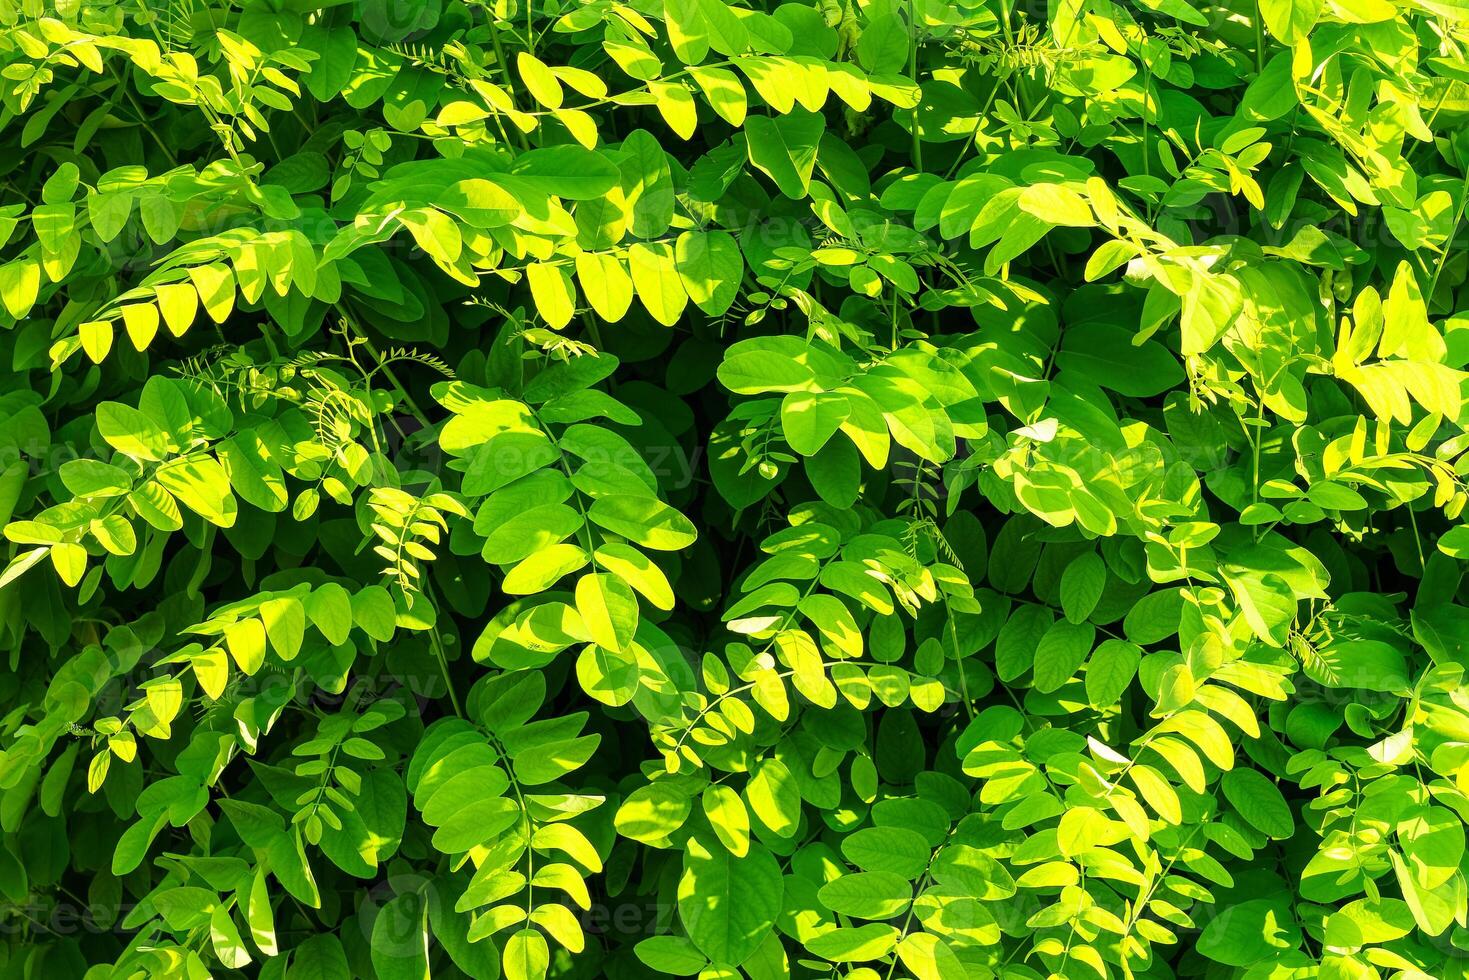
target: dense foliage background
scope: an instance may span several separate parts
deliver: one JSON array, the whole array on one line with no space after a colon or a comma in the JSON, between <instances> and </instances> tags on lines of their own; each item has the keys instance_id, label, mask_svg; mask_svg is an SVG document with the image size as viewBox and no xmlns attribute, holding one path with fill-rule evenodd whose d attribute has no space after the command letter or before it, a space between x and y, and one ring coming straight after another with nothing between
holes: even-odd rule
<instances>
[{"instance_id":1,"label":"dense foliage background","mask_svg":"<svg viewBox=\"0 0 1469 980\"><path fill-rule=\"evenodd\" d=\"M750 0L64 0L0 0L0 568L0 888L4 977L563 978L1456 978L1469 946L1469 613L1464 596L1466 252L1457 244L1469 193L1469 7L1461 0L1054 0Z\"/></svg>"}]
</instances>

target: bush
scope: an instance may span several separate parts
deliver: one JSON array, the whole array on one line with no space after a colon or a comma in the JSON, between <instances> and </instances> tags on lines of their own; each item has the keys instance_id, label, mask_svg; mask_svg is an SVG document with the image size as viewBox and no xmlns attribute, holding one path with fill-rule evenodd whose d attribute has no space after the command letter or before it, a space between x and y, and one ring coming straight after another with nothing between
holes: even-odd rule
<instances>
[{"instance_id":1,"label":"bush","mask_svg":"<svg viewBox=\"0 0 1469 980\"><path fill-rule=\"evenodd\" d=\"M5 977L555 978L892 978L1459 977L1468 946L1469 618L1463 595L1467 256L1458 237L1469 193L1469 14L1460 0L1141 0L808 2L479 0L0 0L0 364L0 569L0 888Z\"/></svg>"}]
</instances>

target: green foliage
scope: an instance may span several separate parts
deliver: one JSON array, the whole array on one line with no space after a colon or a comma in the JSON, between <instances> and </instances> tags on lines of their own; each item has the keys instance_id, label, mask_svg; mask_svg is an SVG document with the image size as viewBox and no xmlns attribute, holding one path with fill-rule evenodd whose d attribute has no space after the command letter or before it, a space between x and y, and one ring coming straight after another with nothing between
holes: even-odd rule
<instances>
[{"instance_id":1,"label":"green foliage","mask_svg":"<svg viewBox=\"0 0 1469 980\"><path fill-rule=\"evenodd\" d=\"M426 977L930 980L1222 977L1459 978L1469 949L1469 598L1465 587L1469 267L1461 231L1469 196L1469 7L1459 0L1071 0L1019 6L1006 0L583 0L168 0L0 1L0 644L8 663L0 683L0 976L422 980Z\"/></svg>"}]
</instances>

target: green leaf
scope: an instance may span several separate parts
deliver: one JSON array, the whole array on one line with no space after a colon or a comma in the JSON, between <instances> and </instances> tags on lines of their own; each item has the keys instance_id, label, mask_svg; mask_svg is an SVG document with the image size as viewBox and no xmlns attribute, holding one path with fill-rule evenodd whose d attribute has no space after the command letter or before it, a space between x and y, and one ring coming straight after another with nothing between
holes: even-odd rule
<instances>
[{"instance_id":1,"label":"green leaf","mask_svg":"<svg viewBox=\"0 0 1469 980\"><path fill-rule=\"evenodd\" d=\"M745 128L750 163L769 177L786 197L798 200L806 196L815 164L820 140L825 127L822 116L801 108L779 117L753 116L747 119Z\"/></svg>"},{"instance_id":2,"label":"green leaf","mask_svg":"<svg viewBox=\"0 0 1469 980\"><path fill-rule=\"evenodd\" d=\"M666 326L677 323L688 301L688 296L676 265L673 248L665 244L651 244L638 242L632 245L627 255L631 277L638 298L656 321Z\"/></svg>"},{"instance_id":3,"label":"green leaf","mask_svg":"<svg viewBox=\"0 0 1469 980\"><path fill-rule=\"evenodd\" d=\"M537 786L556 780L582 767L595 752L602 736L594 734L586 736L535 745L515 754L514 765L517 778L522 785Z\"/></svg>"},{"instance_id":4,"label":"green leaf","mask_svg":"<svg viewBox=\"0 0 1469 980\"><path fill-rule=\"evenodd\" d=\"M231 487L246 503L266 511L277 512L285 509L289 498L282 469L255 431L247 429L218 444L216 450Z\"/></svg>"},{"instance_id":5,"label":"green leaf","mask_svg":"<svg viewBox=\"0 0 1469 980\"><path fill-rule=\"evenodd\" d=\"M506 980L544 980L550 963L549 948L544 938L536 929L528 928L513 933L506 942L503 955L503 969Z\"/></svg>"},{"instance_id":6,"label":"green leaf","mask_svg":"<svg viewBox=\"0 0 1469 980\"><path fill-rule=\"evenodd\" d=\"M784 890L781 873L775 858L762 846L753 842L745 856L736 858L721 846L708 847L696 837L689 840L684 854L682 875L678 887L678 911L682 924L696 947L716 963L738 964L744 962L769 935L779 913Z\"/></svg>"},{"instance_id":7,"label":"green leaf","mask_svg":"<svg viewBox=\"0 0 1469 980\"><path fill-rule=\"evenodd\" d=\"M426 911L421 898L412 892L394 898L378 910L371 934L371 958L375 972L381 980L417 980L429 976L429 960L430 940Z\"/></svg>"},{"instance_id":8,"label":"green leaf","mask_svg":"<svg viewBox=\"0 0 1469 980\"><path fill-rule=\"evenodd\" d=\"M694 976L706 967L710 961L687 938L676 936L654 936L640 941L634 949L639 960L650 969L665 974L677 976Z\"/></svg>"},{"instance_id":9,"label":"green leaf","mask_svg":"<svg viewBox=\"0 0 1469 980\"><path fill-rule=\"evenodd\" d=\"M197 454L171 460L154 471L154 478L180 502L211 523L224 527L231 527L236 520L237 510L226 472L216 459L208 455Z\"/></svg>"},{"instance_id":10,"label":"green leaf","mask_svg":"<svg viewBox=\"0 0 1469 980\"><path fill-rule=\"evenodd\" d=\"M701 802L703 811L719 840L734 857L743 857L748 853L750 842L750 828L748 811L740 795L726 785L711 785L702 793Z\"/></svg>"},{"instance_id":11,"label":"green leaf","mask_svg":"<svg viewBox=\"0 0 1469 980\"><path fill-rule=\"evenodd\" d=\"M221 906L216 906L211 914L210 921L210 938L215 954L225 966L232 968L241 968L251 961L251 957L228 910Z\"/></svg>"},{"instance_id":12,"label":"green leaf","mask_svg":"<svg viewBox=\"0 0 1469 980\"><path fill-rule=\"evenodd\" d=\"M517 156L510 172L529 185L550 194L571 200L587 200L603 196L617 184L619 175L617 167L601 153L576 146L563 144L531 150Z\"/></svg>"},{"instance_id":13,"label":"green leaf","mask_svg":"<svg viewBox=\"0 0 1469 980\"><path fill-rule=\"evenodd\" d=\"M677 551L693 544L697 535L692 523L680 513L653 497L634 494L614 493L598 497L588 510L587 516L591 522L644 547L662 551Z\"/></svg>"},{"instance_id":14,"label":"green leaf","mask_svg":"<svg viewBox=\"0 0 1469 980\"><path fill-rule=\"evenodd\" d=\"M897 950L898 957L915 976L927 980L945 980L964 976L967 972L961 960L944 940L930 933L917 933L906 936L900 943Z\"/></svg>"},{"instance_id":15,"label":"green leaf","mask_svg":"<svg viewBox=\"0 0 1469 980\"><path fill-rule=\"evenodd\" d=\"M467 178L450 185L435 202L436 206L454 213L477 228L496 228L510 223L525 210L511 191L486 178Z\"/></svg>"},{"instance_id":16,"label":"green leaf","mask_svg":"<svg viewBox=\"0 0 1469 980\"><path fill-rule=\"evenodd\" d=\"M675 262L684 290L700 311L709 316L719 316L729 309L738 293L744 271L744 262L737 243L732 235L719 230L683 232L676 241Z\"/></svg>"},{"instance_id":17,"label":"green leaf","mask_svg":"<svg viewBox=\"0 0 1469 980\"><path fill-rule=\"evenodd\" d=\"M818 896L823 906L835 913L863 919L887 919L898 915L907 909L913 897L912 886L904 877L890 872L874 871L847 874L830 881L819 890Z\"/></svg>"},{"instance_id":18,"label":"green leaf","mask_svg":"<svg viewBox=\"0 0 1469 980\"><path fill-rule=\"evenodd\" d=\"M293 660L299 652L305 635L306 615L302 602L294 596L281 596L266 600L260 607L261 618L271 647L283 660Z\"/></svg>"},{"instance_id":19,"label":"green leaf","mask_svg":"<svg viewBox=\"0 0 1469 980\"><path fill-rule=\"evenodd\" d=\"M635 789L618 808L615 818L615 825L619 834L630 839L650 843L662 842L684 825L692 810L692 803L688 795L668 781L656 781Z\"/></svg>"},{"instance_id":20,"label":"green leaf","mask_svg":"<svg viewBox=\"0 0 1469 980\"><path fill-rule=\"evenodd\" d=\"M746 786L745 793L750 808L761 823L778 837L792 837L796 832L800 823L801 797L795 777L783 763L775 759L769 759L760 765Z\"/></svg>"},{"instance_id":21,"label":"green leaf","mask_svg":"<svg viewBox=\"0 0 1469 980\"><path fill-rule=\"evenodd\" d=\"M1096 630L1089 624L1079 624L1066 621L1057 621L1044 633L1035 649L1034 686L1038 691L1049 692L1057 690L1071 679L1091 652Z\"/></svg>"},{"instance_id":22,"label":"green leaf","mask_svg":"<svg viewBox=\"0 0 1469 980\"><path fill-rule=\"evenodd\" d=\"M1294 834L1294 822L1290 808L1278 787L1258 770L1240 768L1224 772L1221 785L1225 796L1251 826L1276 839L1288 839Z\"/></svg>"},{"instance_id":23,"label":"green leaf","mask_svg":"<svg viewBox=\"0 0 1469 980\"><path fill-rule=\"evenodd\" d=\"M0 266L0 301L11 316L17 319L25 316L36 302L41 280L41 271L38 262L26 259L19 259Z\"/></svg>"},{"instance_id":24,"label":"green leaf","mask_svg":"<svg viewBox=\"0 0 1469 980\"><path fill-rule=\"evenodd\" d=\"M577 279L589 304L599 317L610 323L618 322L624 317L631 303L634 293L633 281L621 262L616 257L602 253L582 252L576 258Z\"/></svg>"},{"instance_id":25,"label":"green leaf","mask_svg":"<svg viewBox=\"0 0 1469 980\"><path fill-rule=\"evenodd\" d=\"M725 69L707 66L690 67L689 73L699 87L703 95L717 114L732 126L741 126L746 118L747 106L747 96L743 85L734 73Z\"/></svg>"},{"instance_id":26,"label":"green leaf","mask_svg":"<svg viewBox=\"0 0 1469 980\"><path fill-rule=\"evenodd\" d=\"M538 313L554 328L564 327L572 318L575 308L575 292L569 275L559 264L545 263L533 263L525 270Z\"/></svg>"},{"instance_id":27,"label":"green leaf","mask_svg":"<svg viewBox=\"0 0 1469 980\"><path fill-rule=\"evenodd\" d=\"M1099 708L1112 705L1132 683L1141 661L1141 652L1136 645L1127 641L1109 637L1098 646L1087 662L1084 679L1088 703Z\"/></svg>"},{"instance_id":28,"label":"green leaf","mask_svg":"<svg viewBox=\"0 0 1469 980\"><path fill-rule=\"evenodd\" d=\"M908 880L914 880L926 870L933 854L920 833L901 827L869 827L854 832L843 839L841 849L843 856L864 871L881 871L896 874Z\"/></svg>"},{"instance_id":29,"label":"green leaf","mask_svg":"<svg viewBox=\"0 0 1469 980\"><path fill-rule=\"evenodd\" d=\"M1060 587L1061 605L1067 620L1072 623L1081 623L1090 616L1102 596L1107 580L1105 565L1101 557L1091 551L1082 555L1069 564L1061 576Z\"/></svg>"},{"instance_id":30,"label":"green leaf","mask_svg":"<svg viewBox=\"0 0 1469 980\"><path fill-rule=\"evenodd\" d=\"M1198 943L1198 951L1207 958L1230 966L1243 967L1269 959L1276 959L1285 951L1297 948L1301 940L1300 930L1277 901L1266 899L1253 899L1223 909L1205 926Z\"/></svg>"},{"instance_id":31,"label":"green leaf","mask_svg":"<svg viewBox=\"0 0 1469 980\"><path fill-rule=\"evenodd\" d=\"M618 577L604 573L587 573L579 579L576 586L576 607L594 642L610 651L617 652L624 650L631 642L637 628L639 616L636 597L630 587Z\"/></svg>"},{"instance_id":32,"label":"green leaf","mask_svg":"<svg viewBox=\"0 0 1469 980\"><path fill-rule=\"evenodd\" d=\"M808 941L805 946L813 954L834 962L863 962L880 958L894 949L901 934L896 927L882 923L869 923L858 927L841 927L824 932Z\"/></svg>"},{"instance_id":33,"label":"green leaf","mask_svg":"<svg viewBox=\"0 0 1469 980\"><path fill-rule=\"evenodd\" d=\"M1153 396L1175 387L1183 380L1183 370L1176 359L1162 344L1137 338L1126 330L1102 323L1088 323L1077 329L1068 330L1056 355L1056 365L1064 372L1073 372L1086 381L1131 397Z\"/></svg>"},{"instance_id":34,"label":"green leaf","mask_svg":"<svg viewBox=\"0 0 1469 980\"><path fill-rule=\"evenodd\" d=\"M1309 34L1316 23L1323 6L1321 0L1262 0L1258 8L1265 25L1274 37L1289 46Z\"/></svg>"},{"instance_id":35,"label":"green leaf","mask_svg":"<svg viewBox=\"0 0 1469 980\"><path fill-rule=\"evenodd\" d=\"M166 432L144 413L124 404L113 402L102 402L96 408L96 422L99 433L116 451L136 459L151 461L158 461L167 457L176 447Z\"/></svg>"},{"instance_id":36,"label":"green leaf","mask_svg":"<svg viewBox=\"0 0 1469 980\"><path fill-rule=\"evenodd\" d=\"M815 376L809 367L779 353L762 350L752 350L727 357L718 368L718 380L731 391L743 394L752 394L766 391L789 392L806 390Z\"/></svg>"},{"instance_id":37,"label":"green leaf","mask_svg":"<svg viewBox=\"0 0 1469 980\"><path fill-rule=\"evenodd\" d=\"M386 589L380 586L370 586L352 595L351 599L352 617L354 624L372 639L382 642L391 640L396 629L396 609L392 597Z\"/></svg>"},{"instance_id":38,"label":"green leaf","mask_svg":"<svg viewBox=\"0 0 1469 980\"><path fill-rule=\"evenodd\" d=\"M561 83L545 64L529 52L522 51L517 53L517 69L523 83L534 99L543 106L553 109L562 106L563 94Z\"/></svg>"},{"instance_id":39,"label":"green leaf","mask_svg":"<svg viewBox=\"0 0 1469 980\"><path fill-rule=\"evenodd\" d=\"M353 623L351 600L345 589L336 583L327 583L309 592L304 601L304 607L310 620L330 643L337 644L345 642Z\"/></svg>"},{"instance_id":40,"label":"green leaf","mask_svg":"<svg viewBox=\"0 0 1469 980\"><path fill-rule=\"evenodd\" d=\"M846 420L850 412L848 399L843 394L828 392L813 393L801 391L788 393L781 402L781 422L783 432L792 449L804 456L815 456Z\"/></svg>"},{"instance_id":41,"label":"green leaf","mask_svg":"<svg viewBox=\"0 0 1469 980\"><path fill-rule=\"evenodd\" d=\"M1338 642L1318 650L1305 662L1306 672L1319 683L1331 688L1355 688L1364 690L1389 692L1403 690L1408 686L1407 664L1401 652L1387 642L1363 639Z\"/></svg>"},{"instance_id":42,"label":"green leaf","mask_svg":"<svg viewBox=\"0 0 1469 980\"><path fill-rule=\"evenodd\" d=\"M351 973L341 944L333 934L311 936L292 951L286 980L349 980Z\"/></svg>"}]
</instances>

